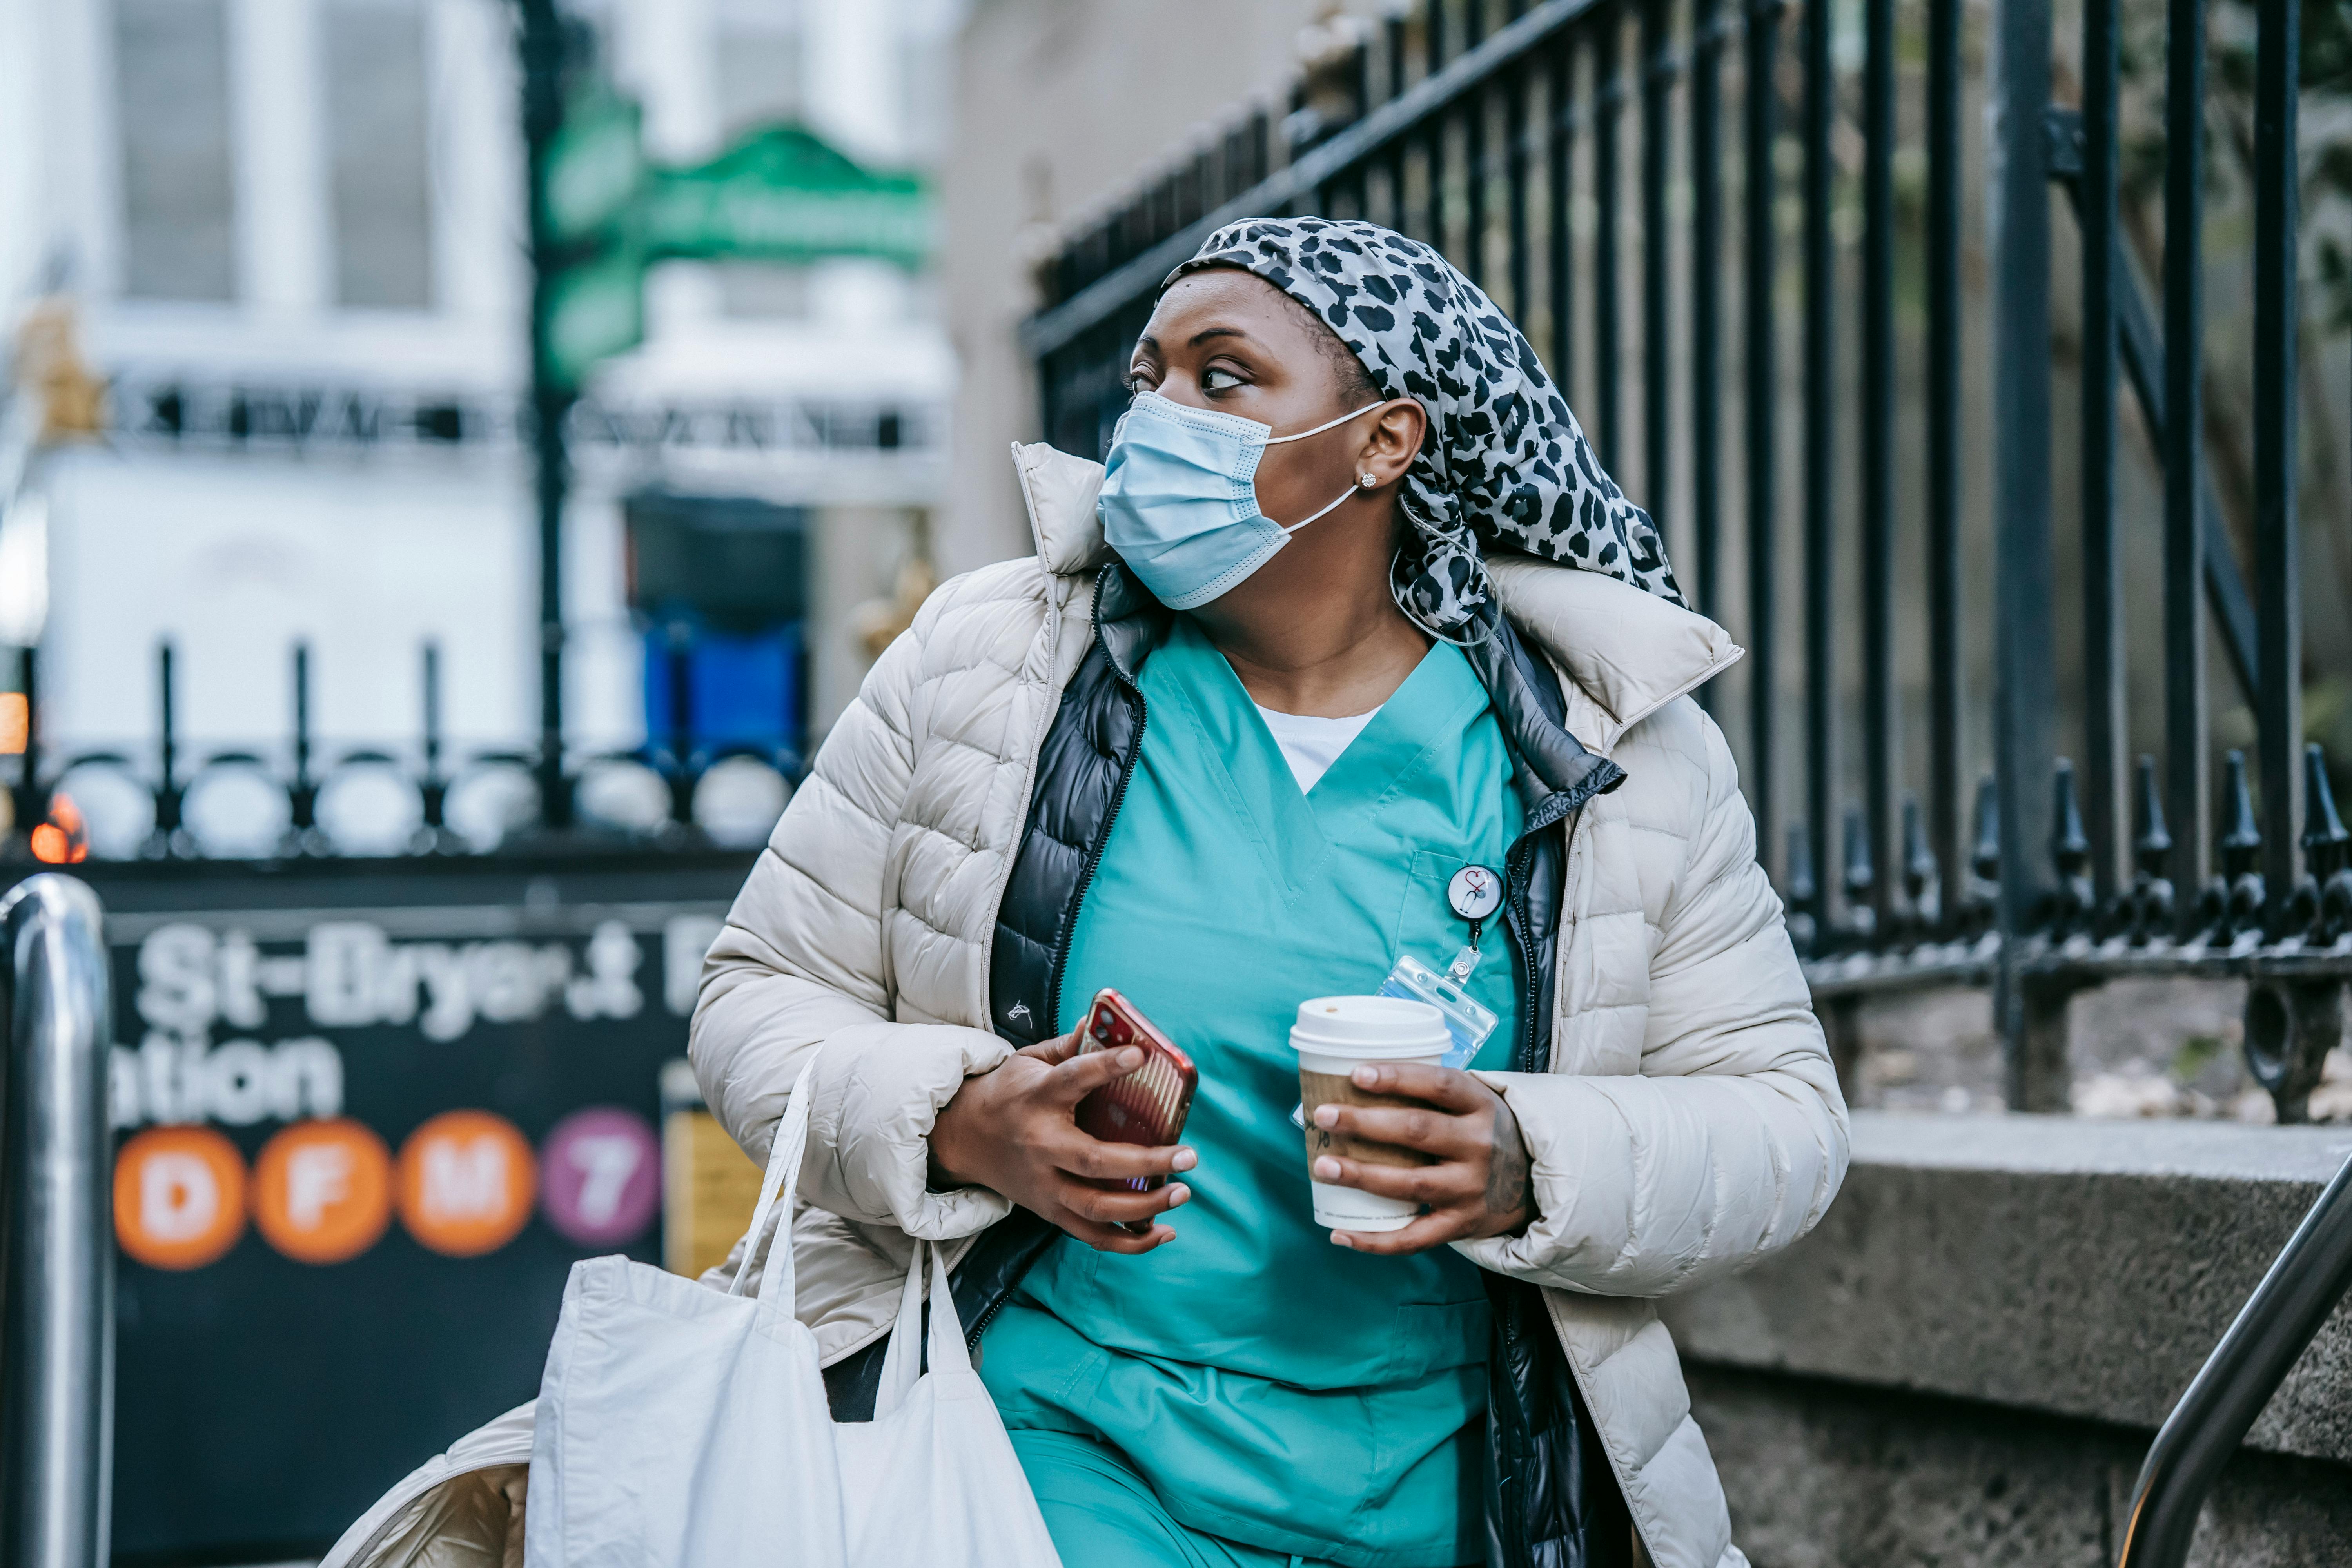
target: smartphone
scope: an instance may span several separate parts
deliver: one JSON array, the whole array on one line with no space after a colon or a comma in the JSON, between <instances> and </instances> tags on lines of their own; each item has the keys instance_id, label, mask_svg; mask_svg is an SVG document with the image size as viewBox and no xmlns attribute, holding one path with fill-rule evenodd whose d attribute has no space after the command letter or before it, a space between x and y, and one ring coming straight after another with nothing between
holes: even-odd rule
<instances>
[{"instance_id":1,"label":"smartphone","mask_svg":"<svg viewBox=\"0 0 2352 1568\"><path fill-rule=\"evenodd\" d=\"M1197 1072L1192 1060L1118 991L1107 987L1096 994L1079 1035L1080 1054L1134 1046L1145 1051L1145 1060L1134 1071L1087 1094L1076 1110L1078 1127L1099 1140L1160 1147L1179 1142L1197 1083ZM1150 1191L1165 1184L1165 1175L1129 1178L1126 1184L1135 1191Z\"/></svg>"}]
</instances>

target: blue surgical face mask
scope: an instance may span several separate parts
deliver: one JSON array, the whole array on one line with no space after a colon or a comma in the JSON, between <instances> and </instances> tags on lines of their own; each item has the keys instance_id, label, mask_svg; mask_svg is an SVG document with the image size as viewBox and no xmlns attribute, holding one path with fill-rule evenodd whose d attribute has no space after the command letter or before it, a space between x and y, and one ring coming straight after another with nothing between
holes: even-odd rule
<instances>
[{"instance_id":1,"label":"blue surgical face mask","mask_svg":"<svg viewBox=\"0 0 2352 1568\"><path fill-rule=\"evenodd\" d=\"M1097 508L1107 541L1157 599L1171 609L1189 610L1221 596L1252 574L1288 542L1290 534L1328 513L1353 493L1353 486L1307 519L1286 527L1265 518L1259 510L1255 478L1265 447L1307 438L1335 427L1382 405L1375 403L1307 431L1275 437L1270 426L1237 416L1176 404L1153 392L1138 394L1114 432Z\"/></svg>"}]
</instances>

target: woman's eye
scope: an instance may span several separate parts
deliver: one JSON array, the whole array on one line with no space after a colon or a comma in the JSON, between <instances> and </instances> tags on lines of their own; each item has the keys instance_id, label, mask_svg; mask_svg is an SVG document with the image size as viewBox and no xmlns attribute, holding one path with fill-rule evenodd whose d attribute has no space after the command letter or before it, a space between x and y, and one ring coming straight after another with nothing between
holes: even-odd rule
<instances>
[{"instance_id":1,"label":"woman's eye","mask_svg":"<svg viewBox=\"0 0 2352 1568\"><path fill-rule=\"evenodd\" d=\"M1124 380L1125 388L1132 395L1150 390L1153 384L1150 372L1145 367L1137 367L1129 370Z\"/></svg>"},{"instance_id":2,"label":"woman's eye","mask_svg":"<svg viewBox=\"0 0 2352 1568\"><path fill-rule=\"evenodd\" d=\"M1231 371L1221 367L1213 367L1203 372L1201 380L1201 385L1204 391L1220 391L1243 384L1242 377Z\"/></svg>"}]
</instances>

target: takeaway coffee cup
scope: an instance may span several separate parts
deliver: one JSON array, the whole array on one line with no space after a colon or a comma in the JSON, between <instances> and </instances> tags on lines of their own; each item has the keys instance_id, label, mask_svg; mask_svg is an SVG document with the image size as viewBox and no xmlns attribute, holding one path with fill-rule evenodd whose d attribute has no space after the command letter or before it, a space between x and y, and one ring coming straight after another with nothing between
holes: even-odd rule
<instances>
[{"instance_id":1,"label":"takeaway coffee cup","mask_svg":"<svg viewBox=\"0 0 2352 1568\"><path fill-rule=\"evenodd\" d=\"M1452 1040L1444 1017L1435 1006L1419 1001L1380 996L1332 996L1302 1002L1289 1040L1299 1055L1301 1099L1308 1169L1318 1156L1328 1153L1369 1164L1406 1167L1433 1163L1421 1152L1330 1132L1313 1124L1316 1110L1327 1101L1359 1106L1407 1107L1419 1102L1399 1097L1369 1092L1355 1086L1350 1075L1359 1065L1392 1063L1439 1066ZM1332 1228L1371 1232L1402 1229L1419 1213L1416 1203L1310 1180L1315 1222Z\"/></svg>"}]
</instances>

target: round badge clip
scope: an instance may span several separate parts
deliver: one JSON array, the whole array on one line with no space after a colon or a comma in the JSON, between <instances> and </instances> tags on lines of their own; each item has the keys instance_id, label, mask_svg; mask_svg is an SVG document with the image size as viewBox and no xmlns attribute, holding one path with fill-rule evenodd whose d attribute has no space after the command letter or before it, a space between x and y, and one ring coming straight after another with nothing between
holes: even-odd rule
<instances>
[{"instance_id":1,"label":"round badge clip","mask_svg":"<svg viewBox=\"0 0 2352 1568\"><path fill-rule=\"evenodd\" d=\"M1463 867L1449 881L1447 894L1450 906L1455 914L1465 921L1483 921L1495 912L1502 900L1502 879L1496 871L1486 867L1474 865Z\"/></svg>"}]
</instances>

